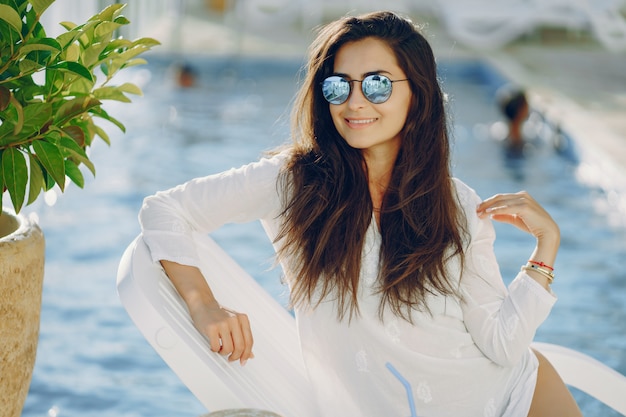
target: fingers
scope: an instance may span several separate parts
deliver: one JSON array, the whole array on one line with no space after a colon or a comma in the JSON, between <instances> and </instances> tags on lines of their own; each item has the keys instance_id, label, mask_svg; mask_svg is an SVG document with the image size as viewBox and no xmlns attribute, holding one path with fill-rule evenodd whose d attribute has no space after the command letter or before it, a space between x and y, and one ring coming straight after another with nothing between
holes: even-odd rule
<instances>
[{"instance_id":1,"label":"fingers","mask_svg":"<svg viewBox=\"0 0 626 417\"><path fill-rule=\"evenodd\" d=\"M525 191L512 194L498 194L483 201L477 208L478 217L484 217L488 215L492 217L497 216L508 216L513 220L518 217L522 217L525 215L536 213L543 213L547 214L539 204Z\"/></svg>"},{"instance_id":2,"label":"fingers","mask_svg":"<svg viewBox=\"0 0 626 417\"><path fill-rule=\"evenodd\" d=\"M246 314L238 313L224 308L220 308L222 315L221 320L213 322L205 327L205 333L208 337L211 351L218 353L223 356L227 356L229 361L240 361L241 365L245 365L248 359L254 357L252 353L253 340L250 323Z\"/></svg>"},{"instance_id":3,"label":"fingers","mask_svg":"<svg viewBox=\"0 0 626 417\"><path fill-rule=\"evenodd\" d=\"M483 201L477 208L477 213L480 218L484 218L488 216L494 220L511 224L525 231L528 231L522 217L524 210L524 205L528 203L529 196L524 192L512 194L498 194Z\"/></svg>"},{"instance_id":4,"label":"fingers","mask_svg":"<svg viewBox=\"0 0 626 417\"><path fill-rule=\"evenodd\" d=\"M487 215L499 214L514 214L521 210L525 206L536 205L536 203L528 193L524 191L512 194L498 194L485 200L477 206L477 212L481 218Z\"/></svg>"},{"instance_id":5,"label":"fingers","mask_svg":"<svg viewBox=\"0 0 626 417\"><path fill-rule=\"evenodd\" d=\"M242 340L238 345L236 342L236 346L243 346L242 352L239 358L234 358L231 360L235 360L239 359L242 366L246 363L248 359L253 358L252 347L254 342L249 321L247 315L243 314L240 314L237 316L242 330Z\"/></svg>"},{"instance_id":6,"label":"fingers","mask_svg":"<svg viewBox=\"0 0 626 417\"><path fill-rule=\"evenodd\" d=\"M230 362L239 360L243 366L252 356L253 339L249 320L246 314L236 313L226 309L225 310L232 314L229 324L230 337L226 337L226 344L222 338L222 345L219 353L223 355L228 355L228 359Z\"/></svg>"},{"instance_id":7,"label":"fingers","mask_svg":"<svg viewBox=\"0 0 626 417\"><path fill-rule=\"evenodd\" d=\"M205 332L204 332L208 338L211 351L216 352L220 352L222 344L221 333L222 333L217 326L209 326Z\"/></svg>"},{"instance_id":8,"label":"fingers","mask_svg":"<svg viewBox=\"0 0 626 417\"><path fill-rule=\"evenodd\" d=\"M558 235L558 227L551 217L536 200L535 200L525 191L509 194L498 194L485 200L477 206L477 213L480 218L490 217L494 220L511 224L522 230L527 232L538 238L543 236Z\"/></svg>"}]
</instances>

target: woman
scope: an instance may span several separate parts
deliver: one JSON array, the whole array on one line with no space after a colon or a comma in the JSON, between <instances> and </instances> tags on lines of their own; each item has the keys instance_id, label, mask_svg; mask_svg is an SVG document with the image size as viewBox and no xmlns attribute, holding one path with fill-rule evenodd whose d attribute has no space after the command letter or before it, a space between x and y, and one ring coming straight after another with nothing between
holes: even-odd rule
<instances>
[{"instance_id":1,"label":"woman","mask_svg":"<svg viewBox=\"0 0 626 417\"><path fill-rule=\"evenodd\" d=\"M525 192L497 195L484 201L459 180L451 178L444 106L431 47L411 22L392 13L382 12L337 21L325 27L311 46L307 72L293 109L293 144L273 155L238 169L198 179L146 199L140 215L144 239L187 304L196 327L209 338L211 349L243 365L252 357L253 337L247 316L219 304L201 275L190 235L192 231L210 232L227 222L260 220L274 243L288 283L298 325L303 357L318 401L320 416L410 416L407 394L390 368L410 382L418 416L580 416L575 402L549 363L529 347L537 327L547 316L555 300L549 286L560 237L558 226L544 209ZM494 231L490 219L509 223L536 237L537 245L508 290L504 286L493 251Z\"/></svg>"}]
</instances>

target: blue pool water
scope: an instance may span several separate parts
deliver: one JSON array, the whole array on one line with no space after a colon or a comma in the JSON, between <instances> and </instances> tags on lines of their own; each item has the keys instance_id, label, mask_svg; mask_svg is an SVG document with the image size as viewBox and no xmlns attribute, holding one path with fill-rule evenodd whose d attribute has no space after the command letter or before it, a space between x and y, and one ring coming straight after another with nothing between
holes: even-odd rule
<instances>
[{"instance_id":1,"label":"blue pool water","mask_svg":"<svg viewBox=\"0 0 626 417\"><path fill-rule=\"evenodd\" d=\"M117 265L125 247L140 232L136 219L143 197L194 177L219 171L257 159L260 152L283 142L288 137L288 108L297 83L298 61L252 61L241 58L199 59L193 62L199 70L197 88L182 91L174 85L168 61L154 56L149 67L138 68L127 74L128 80L143 85L145 96L109 109L128 126L125 137L111 126L111 148L98 141L91 154L97 169L97 178L88 180L84 191L72 186L51 207L42 200L24 211L37 213L48 240L40 341L36 366L23 417L150 417L197 416L206 412L139 334L120 304L115 289ZM607 219L618 217L605 191L582 185L576 180L578 168L574 146L558 154L547 144L539 145L530 159L513 163L504 160L497 144L484 132L499 117L492 103L493 88L502 81L497 74L478 63L443 63L441 74L451 105L454 141L454 172L485 197L498 192L529 191L550 211L562 228L562 247L556 265L558 276L553 289L560 298L551 315L538 332L537 340L562 344L589 354L626 374L626 274L622 266L626 255L626 230ZM225 227L214 237L279 300L286 299L277 271L268 271L272 250L258 224ZM513 277L532 249L532 238L510 227L497 225L496 249L506 281ZM579 392L575 393L588 417L618 416Z\"/></svg>"}]
</instances>

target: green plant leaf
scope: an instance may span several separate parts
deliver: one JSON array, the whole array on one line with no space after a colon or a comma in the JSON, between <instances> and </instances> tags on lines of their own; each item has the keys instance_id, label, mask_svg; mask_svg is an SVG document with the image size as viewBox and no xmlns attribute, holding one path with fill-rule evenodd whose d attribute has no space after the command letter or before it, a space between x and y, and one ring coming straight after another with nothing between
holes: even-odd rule
<instances>
[{"instance_id":1,"label":"green plant leaf","mask_svg":"<svg viewBox=\"0 0 626 417\"><path fill-rule=\"evenodd\" d=\"M28 74L33 73L45 67L46 66L42 63L26 58L19 61L19 67L20 73L24 74Z\"/></svg>"},{"instance_id":2,"label":"green plant leaf","mask_svg":"<svg viewBox=\"0 0 626 417\"><path fill-rule=\"evenodd\" d=\"M69 22L61 22L61 26L63 26L68 32L63 33L56 37L56 39L62 47L65 50L69 45L73 44L76 40L82 33L80 28L76 24Z\"/></svg>"},{"instance_id":3,"label":"green plant leaf","mask_svg":"<svg viewBox=\"0 0 626 417\"><path fill-rule=\"evenodd\" d=\"M0 116L4 119L0 127L0 149L7 148L18 141L18 140L13 133L15 129L15 124L17 121L17 115L14 108L8 108L5 112L0 112Z\"/></svg>"},{"instance_id":4,"label":"green plant leaf","mask_svg":"<svg viewBox=\"0 0 626 417\"><path fill-rule=\"evenodd\" d=\"M11 93L9 100L9 104L0 114L2 120L2 124L0 124L0 146L9 145L16 142L15 131L19 132L23 125L23 110L20 104Z\"/></svg>"},{"instance_id":5,"label":"green plant leaf","mask_svg":"<svg viewBox=\"0 0 626 417\"><path fill-rule=\"evenodd\" d=\"M32 6L38 16L42 16L40 15L56 0L29 0L29 2Z\"/></svg>"},{"instance_id":6,"label":"green plant leaf","mask_svg":"<svg viewBox=\"0 0 626 417\"><path fill-rule=\"evenodd\" d=\"M123 102L131 102L131 100L126 96L122 93L126 93L138 95L142 95L141 89L135 85L131 83L125 83L119 86L113 86L103 87L93 90L93 93L96 98L103 100L115 100Z\"/></svg>"},{"instance_id":7,"label":"green plant leaf","mask_svg":"<svg viewBox=\"0 0 626 417\"><path fill-rule=\"evenodd\" d=\"M35 41L30 41L25 44L20 48L19 52L22 54L26 54L32 51L38 50L43 51L59 52L63 49L56 39L52 38L44 38L40 39L36 39Z\"/></svg>"},{"instance_id":8,"label":"green plant leaf","mask_svg":"<svg viewBox=\"0 0 626 417\"><path fill-rule=\"evenodd\" d=\"M83 78L75 78L68 87L70 90L66 92L66 97L80 97L89 96L94 87L95 83L94 81L90 81Z\"/></svg>"},{"instance_id":9,"label":"green plant leaf","mask_svg":"<svg viewBox=\"0 0 626 417\"><path fill-rule=\"evenodd\" d=\"M13 133L16 135L21 131L24 123L24 114L22 105L16 100L15 96L11 96L10 101L10 103L15 110L17 118L15 122Z\"/></svg>"},{"instance_id":10,"label":"green plant leaf","mask_svg":"<svg viewBox=\"0 0 626 417\"><path fill-rule=\"evenodd\" d=\"M23 22L19 14L11 6L4 4L0 4L0 20L4 21L8 24L20 35L22 31L22 26Z\"/></svg>"},{"instance_id":11,"label":"green plant leaf","mask_svg":"<svg viewBox=\"0 0 626 417\"><path fill-rule=\"evenodd\" d=\"M81 53L80 47L77 43L72 43L67 46L67 47L63 56L63 59L67 61L71 61L76 62L80 59Z\"/></svg>"},{"instance_id":12,"label":"green plant leaf","mask_svg":"<svg viewBox=\"0 0 626 417\"><path fill-rule=\"evenodd\" d=\"M72 31L76 28L78 27L78 25L72 22L68 21L63 21L59 23L59 24L69 32L64 33L67 34ZM57 36L57 40L59 39Z\"/></svg>"},{"instance_id":13,"label":"green plant leaf","mask_svg":"<svg viewBox=\"0 0 626 417\"><path fill-rule=\"evenodd\" d=\"M52 115L52 103L44 102L39 102L37 103L32 103L27 105L23 108L24 112L24 122L23 131L28 134L39 132L50 119Z\"/></svg>"},{"instance_id":14,"label":"green plant leaf","mask_svg":"<svg viewBox=\"0 0 626 417\"><path fill-rule=\"evenodd\" d=\"M122 68L127 68L138 65L143 65L147 63L148 62L144 59L142 58L138 58L136 59L130 60L123 65Z\"/></svg>"},{"instance_id":15,"label":"green plant leaf","mask_svg":"<svg viewBox=\"0 0 626 417\"><path fill-rule=\"evenodd\" d=\"M4 111L7 107L8 107L11 96L11 91L7 88L3 86L0 85L0 112Z\"/></svg>"},{"instance_id":16,"label":"green plant leaf","mask_svg":"<svg viewBox=\"0 0 626 417\"><path fill-rule=\"evenodd\" d=\"M90 113L89 117L84 117L77 119L72 120L72 125L81 129L84 133L84 145L80 146L84 149L88 149L87 148L92 145L92 141L94 136L93 130L90 126L94 124L94 119Z\"/></svg>"},{"instance_id":17,"label":"green plant leaf","mask_svg":"<svg viewBox=\"0 0 626 417\"><path fill-rule=\"evenodd\" d=\"M118 16L121 11L127 4L117 3L116 4L112 4L107 7L100 12L89 19L91 21L97 20L102 21L112 21Z\"/></svg>"},{"instance_id":18,"label":"green plant leaf","mask_svg":"<svg viewBox=\"0 0 626 417\"><path fill-rule=\"evenodd\" d=\"M39 195L41 191L45 186L45 182L41 167L37 160L29 153L29 165L30 169L29 188L28 198L27 205L31 204L36 200Z\"/></svg>"},{"instance_id":19,"label":"green plant leaf","mask_svg":"<svg viewBox=\"0 0 626 417\"><path fill-rule=\"evenodd\" d=\"M65 175L75 184L81 188L84 188L84 177L82 173L78 167L74 162L70 160L66 160L65 165Z\"/></svg>"},{"instance_id":20,"label":"green plant leaf","mask_svg":"<svg viewBox=\"0 0 626 417\"><path fill-rule=\"evenodd\" d=\"M106 45L106 47L102 54L105 56L101 56L101 60L102 59L109 53L116 50L128 48L133 46L133 42L127 39L121 38L116 38L118 39L114 39Z\"/></svg>"},{"instance_id":21,"label":"green plant leaf","mask_svg":"<svg viewBox=\"0 0 626 417\"><path fill-rule=\"evenodd\" d=\"M33 38L45 38L46 36L45 30L39 20L41 15L38 15L32 7L26 13L26 27L30 28L31 33Z\"/></svg>"},{"instance_id":22,"label":"green plant leaf","mask_svg":"<svg viewBox=\"0 0 626 417\"><path fill-rule=\"evenodd\" d=\"M2 171L4 182L16 212L19 212L24 202L25 197L28 174L26 161L24 156L17 148L6 148L2 154Z\"/></svg>"},{"instance_id":23,"label":"green plant leaf","mask_svg":"<svg viewBox=\"0 0 626 417\"><path fill-rule=\"evenodd\" d=\"M44 140L37 140L32 143L35 156L42 166L47 174L58 184L62 191L64 190L65 172L65 165L63 156L57 146Z\"/></svg>"},{"instance_id":24,"label":"green plant leaf","mask_svg":"<svg viewBox=\"0 0 626 417\"><path fill-rule=\"evenodd\" d=\"M73 125L65 127L61 130L63 135L70 138L81 148L85 146L85 133L79 126Z\"/></svg>"},{"instance_id":25,"label":"green plant leaf","mask_svg":"<svg viewBox=\"0 0 626 417\"><path fill-rule=\"evenodd\" d=\"M126 61L130 60L135 57L148 51L149 47L145 45L141 44L138 44L126 50L127 51L122 52L116 60L119 61Z\"/></svg>"},{"instance_id":26,"label":"green plant leaf","mask_svg":"<svg viewBox=\"0 0 626 417\"><path fill-rule=\"evenodd\" d=\"M14 122L8 120L4 120L0 127L0 150L16 142L17 139L13 133L15 126Z\"/></svg>"},{"instance_id":27,"label":"green plant leaf","mask_svg":"<svg viewBox=\"0 0 626 417\"><path fill-rule=\"evenodd\" d=\"M116 87L117 88L121 91L127 93L136 95L141 96L143 95L142 90L136 85L132 83L124 83Z\"/></svg>"},{"instance_id":28,"label":"green plant leaf","mask_svg":"<svg viewBox=\"0 0 626 417\"><path fill-rule=\"evenodd\" d=\"M63 126L66 122L91 110L92 110L101 104L99 100L89 97L80 97L69 100L66 100L64 104L57 110L52 123L58 126Z\"/></svg>"},{"instance_id":29,"label":"green plant leaf","mask_svg":"<svg viewBox=\"0 0 626 417\"><path fill-rule=\"evenodd\" d=\"M149 48L142 45L137 45L123 52L118 55L113 57L109 57L104 63L107 67L107 76L111 77L113 75L118 71L123 68L127 67L129 62L131 62L133 58L149 50Z\"/></svg>"},{"instance_id":30,"label":"green plant leaf","mask_svg":"<svg viewBox=\"0 0 626 417\"><path fill-rule=\"evenodd\" d=\"M96 123L91 123L91 126L93 130L93 135L97 134L103 141L109 145L111 145L110 139L107 133L100 127L96 125L94 124Z\"/></svg>"},{"instance_id":31,"label":"green plant leaf","mask_svg":"<svg viewBox=\"0 0 626 417\"><path fill-rule=\"evenodd\" d=\"M55 38L48 38L39 20L42 14L55 0L0 0L0 161L20 155L12 167L19 166L19 172L26 165L28 169L18 182L12 177L14 191L11 196L20 206L24 204L25 187L28 187L28 205L45 190L49 190L57 185L64 191L65 183L71 181L82 188L86 173L81 163L95 175L95 167L86 152L97 135L110 145L108 133L94 122L103 119L125 132L125 126L101 108L104 100L130 101L130 94L142 95L141 89L132 83L124 83L115 87L110 80L120 70L134 65L145 64L145 60L137 57L160 43L152 38L142 38L132 41L120 37L114 38L121 27L131 22L121 14L126 5L115 2L82 24L67 22L61 24L68 31ZM4 163L0 170L0 188L4 190L10 165ZM44 81L32 75L41 71ZM103 72L107 81L100 82ZM98 66L102 72L96 72Z\"/></svg>"},{"instance_id":32,"label":"green plant leaf","mask_svg":"<svg viewBox=\"0 0 626 417\"><path fill-rule=\"evenodd\" d=\"M109 115L105 110L100 107L98 108L94 108L92 111L93 115L97 116L106 120L116 125L122 132L126 131L124 124L115 118Z\"/></svg>"},{"instance_id":33,"label":"green plant leaf","mask_svg":"<svg viewBox=\"0 0 626 417\"><path fill-rule=\"evenodd\" d=\"M100 68L103 74L108 77L109 75L109 68L107 64L103 62L103 63L100 64Z\"/></svg>"},{"instance_id":34,"label":"green plant leaf","mask_svg":"<svg viewBox=\"0 0 626 417\"><path fill-rule=\"evenodd\" d=\"M122 26L122 24L108 21L99 23L95 28L94 33L94 38L100 41L109 41L113 37L113 33Z\"/></svg>"},{"instance_id":35,"label":"green plant leaf","mask_svg":"<svg viewBox=\"0 0 626 417\"><path fill-rule=\"evenodd\" d=\"M114 100L122 102L126 102L128 103L132 101L126 96L116 87L110 87L104 87L98 88L93 91L94 96L99 99L104 100Z\"/></svg>"},{"instance_id":36,"label":"green plant leaf","mask_svg":"<svg viewBox=\"0 0 626 417\"><path fill-rule=\"evenodd\" d=\"M97 20L93 20L89 19L91 20L79 27L81 35L77 39L83 49L87 48L91 44L94 42L94 33L95 27L101 22Z\"/></svg>"},{"instance_id":37,"label":"green plant leaf","mask_svg":"<svg viewBox=\"0 0 626 417\"><path fill-rule=\"evenodd\" d=\"M64 61L50 66L47 68L72 73L78 75L90 81L94 81L91 72L83 65L76 62L68 61Z\"/></svg>"},{"instance_id":38,"label":"green plant leaf","mask_svg":"<svg viewBox=\"0 0 626 417\"><path fill-rule=\"evenodd\" d=\"M40 162L38 162L41 168L43 177L44 177L44 191L48 191L53 188L56 184L55 180L54 180L48 172L42 167Z\"/></svg>"},{"instance_id":39,"label":"green plant leaf","mask_svg":"<svg viewBox=\"0 0 626 417\"><path fill-rule=\"evenodd\" d=\"M49 65L53 62L54 58L53 54L49 51L39 49L31 51L26 54L26 59L28 59L36 62L43 66ZM55 55L59 55L56 52Z\"/></svg>"},{"instance_id":40,"label":"green plant leaf","mask_svg":"<svg viewBox=\"0 0 626 417\"><path fill-rule=\"evenodd\" d=\"M99 42L92 45L85 49L82 55L82 61L85 66L89 68L93 67L100 60L100 56L107 46L107 42Z\"/></svg>"},{"instance_id":41,"label":"green plant leaf","mask_svg":"<svg viewBox=\"0 0 626 417\"><path fill-rule=\"evenodd\" d=\"M95 167L88 157L85 151L72 139L66 136L62 136L59 142L59 145L62 149L66 156L75 159L77 162L82 163L95 175Z\"/></svg>"},{"instance_id":42,"label":"green plant leaf","mask_svg":"<svg viewBox=\"0 0 626 417\"><path fill-rule=\"evenodd\" d=\"M114 22L119 24L121 25L125 25L130 24L130 20L128 20L125 16L121 15L114 19Z\"/></svg>"},{"instance_id":43,"label":"green plant leaf","mask_svg":"<svg viewBox=\"0 0 626 417\"><path fill-rule=\"evenodd\" d=\"M143 37L135 40L132 42L132 46L142 45L149 48L161 45L161 44L158 40L151 38L147 37Z\"/></svg>"}]
</instances>

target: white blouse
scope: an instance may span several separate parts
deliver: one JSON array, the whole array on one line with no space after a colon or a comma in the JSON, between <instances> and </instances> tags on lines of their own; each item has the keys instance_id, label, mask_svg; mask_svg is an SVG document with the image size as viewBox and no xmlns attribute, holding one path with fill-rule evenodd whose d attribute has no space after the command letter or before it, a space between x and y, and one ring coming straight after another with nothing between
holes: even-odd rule
<instances>
[{"instance_id":1,"label":"white blouse","mask_svg":"<svg viewBox=\"0 0 626 417\"><path fill-rule=\"evenodd\" d=\"M537 359L529 348L538 327L547 317L557 298L521 271L506 289L493 250L495 234L491 221L478 219L474 209L481 200L472 189L455 178L454 182L460 203L466 214L471 238L462 275L458 263L450 262L447 268L451 280L461 287L462 300L449 296L432 296L427 300L431 313L413 311L413 325L386 310L382 323L378 316L379 296L374 291L378 274L381 237L374 220L370 224L364 244L359 294L360 315L349 322L337 320L335 303L327 300L315 307L295 310L303 357L317 396L321 416L390 416L411 417L411 400L419 417L518 417L527 417L536 381ZM191 235L192 231L208 233L229 222L245 222L260 219L272 242L280 228L281 192L276 179L288 155L284 153L225 172L192 180L182 185L146 198L139 216L144 238L155 262L163 259L199 267ZM293 279L287 267L282 265L288 282Z\"/></svg>"}]
</instances>

